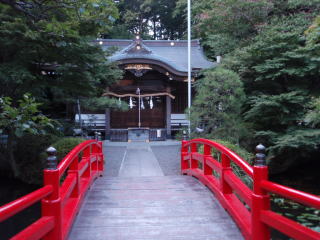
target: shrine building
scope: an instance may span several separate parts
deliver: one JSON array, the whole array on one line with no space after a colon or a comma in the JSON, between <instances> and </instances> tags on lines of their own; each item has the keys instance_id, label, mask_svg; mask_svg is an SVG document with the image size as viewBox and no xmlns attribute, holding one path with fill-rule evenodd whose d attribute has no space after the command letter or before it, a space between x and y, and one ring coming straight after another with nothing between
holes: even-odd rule
<instances>
[{"instance_id":1,"label":"shrine building","mask_svg":"<svg viewBox=\"0 0 320 240\"><path fill-rule=\"evenodd\" d=\"M120 68L124 70L123 78L114 85L107 89L103 96L113 97L119 100L119 104L128 104L129 110L127 111L106 110L104 119L105 137L113 141L147 140L148 141L163 140L171 138L173 132L180 130L188 125L185 113L187 106L187 95L188 97L187 81L188 71L187 40L142 40L139 35L132 40L108 39L102 39L95 41L105 50L115 49L114 54L108 58L109 60L117 63ZM191 51L192 83L196 80L200 70L213 67L216 64L207 60L201 47L199 40L192 40L191 45Z\"/></svg>"}]
</instances>

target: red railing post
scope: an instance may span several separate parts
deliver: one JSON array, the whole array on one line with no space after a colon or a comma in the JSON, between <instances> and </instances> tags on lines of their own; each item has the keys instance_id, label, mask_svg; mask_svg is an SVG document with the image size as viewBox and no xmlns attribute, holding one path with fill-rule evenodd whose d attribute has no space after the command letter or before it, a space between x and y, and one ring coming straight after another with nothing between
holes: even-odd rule
<instances>
[{"instance_id":1,"label":"red railing post","mask_svg":"<svg viewBox=\"0 0 320 240\"><path fill-rule=\"evenodd\" d=\"M261 221L260 216L262 210L270 210L270 198L268 194L261 187L261 180L268 180L268 167L266 166L265 153L265 147L260 143L256 148L256 160L253 169L253 186L252 203L251 216L252 240L270 240L270 231L268 226Z\"/></svg>"},{"instance_id":2,"label":"red railing post","mask_svg":"<svg viewBox=\"0 0 320 240\"><path fill-rule=\"evenodd\" d=\"M184 160L184 157L188 155L188 147L186 145L188 141L184 140L182 140L181 153L181 169L182 171L188 169L189 167L188 162Z\"/></svg>"},{"instance_id":3,"label":"red railing post","mask_svg":"<svg viewBox=\"0 0 320 240\"><path fill-rule=\"evenodd\" d=\"M198 168L198 161L194 159L193 158L193 154L197 152L197 144L195 143L191 143L190 148L190 168Z\"/></svg>"},{"instance_id":4,"label":"red railing post","mask_svg":"<svg viewBox=\"0 0 320 240\"><path fill-rule=\"evenodd\" d=\"M203 171L204 175L212 175L212 170L207 164L207 158L211 156L211 148L210 146L205 144L204 147L204 156L203 167Z\"/></svg>"},{"instance_id":5,"label":"red railing post","mask_svg":"<svg viewBox=\"0 0 320 240\"><path fill-rule=\"evenodd\" d=\"M90 155L91 149L90 145L86 147L83 151L83 161L87 162L88 164L88 166L83 175L83 177L88 178L92 177L91 176L91 164Z\"/></svg>"},{"instance_id":6,"label":"red railing post","mask_svg":"<svg viewBox=\"0 0 320 240\"><path fill-rule=\"evenodd\" d=\"M104 169L104 158L103 149L103 145L102 141L99 141L98 143L100 147L98 153L99 155L98 168L100 172L100 176L102 176Z\"/></svg>"},{"instance_id":7,"label":"red railing post","mask_svg":"<svg viewBox=\"0 0 320 240\"><path fill-rule=\"evenodd\" d=\"M181 143L181 153L180 157L181 167L181 173L184 169L185 170L189 168L189 166L188 162L184 160L184 157L188 155L188 151L189 147L186 146L188 142L187 140L185 130L184 132L183 139Z\"/></svg>"},{"instance_id":8,"label":"red railing post","mask_svg":"<svg viewBox=\"0 0 320 240\"><path fill-rule=\"evenodd\" d=\"M190 158L190 164L191 168L198 168L198 161L193 158L193 154L197 152L197 144L195 143L191 143L191 147Z\"/></svg>"},{"instance_id":9,"label":"red railing post","mask_svg":"<svg viewBox=\"0 0 320 240\"><path fill-rule=\"evenodd\" d=\"M79 197L80 191L80 183L79 166L79 156L76 156L72 161L69 168L68 174L74 174L76 179L76 184L70 196L70 197L75 198Z\"/></svg>"},{"instance_id":10,"label":"red railing post","mask_svg":"<svg viewBox=\"0 0 320 240\"><path fill-rule=\"evenodd\" d=\"M90 157L89 157L92 170L92 171L96 171L98 170L97 163L97 158L96 154L97 154L96 146L95 144L91 144L90 148L91 147ZM95 160L92 159L94 158Z\"/></svg>"},{"instance_id":11,"label":"red railing post","mask_svg":"<svg viewBox=\"0 0 320 240\"><path fill-rule=\"evenodd\" d=\"M99 174L99 161L98 163L100 153L99 149L100 149L98 145L98 141L97 144L92 144L91 147L92 145L92 150L91 157L95 158L95 160L93 164L94 170L98 172L96 173Z\"/></svg>"},{"instance_id":12,"label":"red railing post","mask_svg":"<svg viewBox=\"0 0 320 240\"><path fill-rule=\"evenodd\" d=\"M54 216L54 226L53 230L48 233L43 239L46 240L62 240L62 210L60 194L60 183L59 170L57 169L57 165L56 150L52 147L50 147L46 150L49 156L47 160L47 169L44 170L44 186L51 185L53 189L52 193L41 201L41 206L42 216Z\"/></svg>"},{"instance_id":13,"label":"red railing post","mask_svg":"<svg viewBox=\"0 0 320 240\"><path fill-rule=\"evenodd\" d=\"M222 153L221 154L221 165L222 169L221 170L220 183L220 187L223 194L230 194L232 193L232 189L226 181L225 179L225 175L226 171L230 171L231 169L230 162L231 162L229 158L226 154Z\"/></svg>"}]
</instances>

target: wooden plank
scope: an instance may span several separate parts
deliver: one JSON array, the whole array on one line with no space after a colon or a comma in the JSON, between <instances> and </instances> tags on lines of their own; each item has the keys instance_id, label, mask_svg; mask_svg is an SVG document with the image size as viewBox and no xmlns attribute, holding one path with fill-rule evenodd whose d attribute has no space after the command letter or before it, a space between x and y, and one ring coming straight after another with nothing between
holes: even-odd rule
<instances>
[{"instance_id":1,"label":"wooden plank","mask_svg":"<svg viewBox=\"0 0 320 240\"><path fill-rule=\"evenodd\" d=\"M159 176L155 177L106 178L98 179L88 194L83 207L74 225L68 240L78 240L93 239L97 240L120 239L137 239L144 240L157 239L176 240L181 239L196 240L208 239L212 240L219 239L243 239L242 235L230 217L220 205L209 190L194 178L187 176Z\"/></svg>"}]
</instances>

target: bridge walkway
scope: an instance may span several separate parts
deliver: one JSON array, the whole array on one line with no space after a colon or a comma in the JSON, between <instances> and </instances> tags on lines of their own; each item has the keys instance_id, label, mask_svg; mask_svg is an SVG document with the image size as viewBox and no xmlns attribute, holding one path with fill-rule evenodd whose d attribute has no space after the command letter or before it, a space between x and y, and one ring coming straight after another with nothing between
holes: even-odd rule
<instances>
[{"instance_id":1,"label":"bridge walkway","mask_svg":"<svg viewBox=\"0 0 320 240\"><path fill-rule=\"evenodd\" d=\"M195 239L200 240L244 239L233 221L220 205L211 192L197 180L188 176L168 175L170 162L173 168L179 165L172 161L163 163L163 159L167 154L172 156L172 146L164 145L153 146L152 143L133 143L114 145L110 144L105 146L106 170L105 176L96 180L89 191L69 236L69 240L87 240L91 239L100 240L134 239L145 240L155 239L172 240L191 240ZM117 173L106 169L112 166L117 169ZM179 162L178 157L175 161Z\"/></svg>"}]
</instances>

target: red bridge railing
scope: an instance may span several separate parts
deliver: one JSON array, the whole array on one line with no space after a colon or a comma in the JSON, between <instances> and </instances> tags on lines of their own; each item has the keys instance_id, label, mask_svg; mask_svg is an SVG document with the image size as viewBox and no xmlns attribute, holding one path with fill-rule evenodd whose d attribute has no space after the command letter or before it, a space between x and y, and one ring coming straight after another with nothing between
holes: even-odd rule
<instances>
[{"instance_id":1,"label":"red bridge railing","mask_svg":"<svg viewBox=\"0 0 320 240\"><path fill-rule=\"evenodd\" d=\"M195 139L188 141L182 141L181 160L181 173L196 177L214 193L224 208L228 211L239 227L245 239L260 240L265 240L270 239L270 228L273 228L295 239L308 240L320 240L320 234L298 223L272 211L270 207L270 198L269 193L273 193L314 208L320 209L320 198L314 195L305 193L294 189L277 184L268 180L268 169L264 161L264 148L261 144L257 148L258 152L256 162L253 167L233 152L224 146L216 142L204 139ZM253 191L235 174L232 163L242 169L245 174L251 178L253 182ZM200 153L198 149L203 149L203 153ZM214 157L213 155L220 157Z\"/></svg>"},{"instance_id":2,"label":"red bridge railing","mask_svg":"<svg viewBox=\"0 0 320 240\"><path fill-rule=\"evenodd\" d=\"M13 240L36 240L40 239L49 240L61 240L66 239L75 217L84 198L86 192L95 179L102 174L103 170L104 160L102 149L102 143L94 140L89 140L80 144L64 157L57 167L55 163L54 149L50 148L52 156L47 159L52 161L48 163L48 169L44 169L44 187L41 188L12 202L0 207L0 222L4 221L35 203L41 201L42 217L10 239Z\"/></svg>"}]
</instances>

